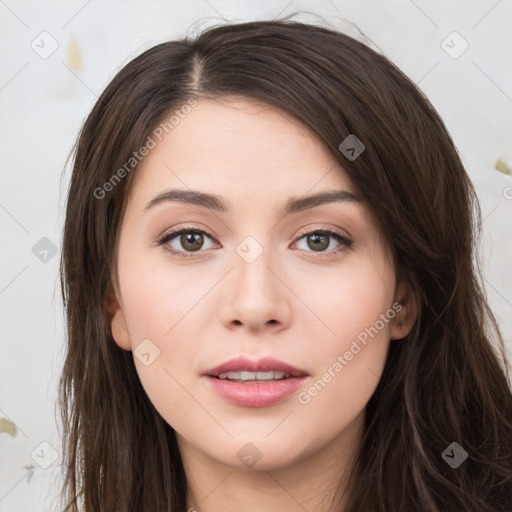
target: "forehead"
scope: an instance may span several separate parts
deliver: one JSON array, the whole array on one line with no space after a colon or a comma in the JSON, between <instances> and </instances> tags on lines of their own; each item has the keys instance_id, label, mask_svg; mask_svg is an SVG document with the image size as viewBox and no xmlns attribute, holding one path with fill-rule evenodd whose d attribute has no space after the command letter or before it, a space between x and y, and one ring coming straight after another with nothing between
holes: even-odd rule
<instances>
[{"instance_id":1,"label":"forehead","mask_svg":"<svg viewBox=\"0 0 512 512\"><path fill-rule=\"evenodd\" d=\"M142 161L137 170L131 187L130 202L145 203L159 192L171 187L196 189L229 197L235 204L237 197L245 201L266 201L330 189L342 189L355 193L354 188L340 165L328 152L323 143L298 121L291 116L268 105L250 99L234 98L224 98L220 100L199 99L197 105L187 114L179 118L179 122L162 134L159 140L154 137L156 145Z\"/></svg>"}]
</instances>

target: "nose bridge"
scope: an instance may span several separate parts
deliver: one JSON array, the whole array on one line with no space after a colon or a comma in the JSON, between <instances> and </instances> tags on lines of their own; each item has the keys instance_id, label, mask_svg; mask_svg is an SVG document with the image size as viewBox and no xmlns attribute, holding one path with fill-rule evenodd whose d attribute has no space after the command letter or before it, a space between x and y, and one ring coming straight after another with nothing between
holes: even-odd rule
<instances>
[{"instance_id":1,"label":"nose bridge","mask_svg":"<svg viewBox=\"0 0 512 512\"><path fill-rule=\"evenodd\" d=\"M234 263L235 269L235 278L238 283L238 288L246 301L251 298L258 300L265 297L258 297L261 295L274 295L274 287L272 283L276 278L270 270L275 259L272 252L274 250L269 243L269 237L263 238L264 237L246 236L238 245L235 250L236 254Z\"/></svg>"},{"instance_id":2,"label":"nose bridge","mask_svg":"<svg viewBox=\"0 0 512 512\"><path fill-rule=\"evenodd\" d=\"M232 274L229 282L228 303L223 316L228 323L241 323L253 328L257 328L269 323L286 323L288 319L288 309L286 294L286 289L275 274L277 270L276 265L275 248L270 247L269 237L256 238L255 236L246 236L235 249Z\"/></svg>"}]
</instances>

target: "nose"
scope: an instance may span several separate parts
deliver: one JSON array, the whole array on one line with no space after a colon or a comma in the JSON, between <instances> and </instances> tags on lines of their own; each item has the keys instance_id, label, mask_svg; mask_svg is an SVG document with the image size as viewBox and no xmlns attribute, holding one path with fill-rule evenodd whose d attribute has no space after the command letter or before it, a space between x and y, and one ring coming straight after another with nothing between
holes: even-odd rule
<instances>
[{"instance_id":1,"label":"nose","mask_svg":"<svg viewBox=\"0 0 512 512\"><path fill-rule=\"evenodd\" d=\"M221 307L221 321L228 329L239 328L244 328L253 333L263 330L269 330L277 332L288 327L291 315L290 297L293 295L286 285L286 277L275 259L271 258L270 250L265 250L253 261L247 260L238 254L234 254L232 271L227 275L224 284L226 288L224 297L226 298Z\"/></svg>"}]
</instances>

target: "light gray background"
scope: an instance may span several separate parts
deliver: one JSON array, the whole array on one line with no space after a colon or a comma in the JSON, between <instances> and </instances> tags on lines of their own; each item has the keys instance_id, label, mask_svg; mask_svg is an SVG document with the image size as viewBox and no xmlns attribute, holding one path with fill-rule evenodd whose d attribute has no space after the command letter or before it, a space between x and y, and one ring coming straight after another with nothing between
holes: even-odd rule
<instances>
[{"instance_id":1,"label":"light gray background","mask_svg":"<svg viewBox=\"0 0 512 512\"><path fill-rule=\"evenodd\" d=\"M511 260L512 178L493 169L499 157L512 166L512 4L511 0L435 1L406 0L380 1L242 1L226 0L162 1L102 1L98 0L34 1L0 0L0 220L1 252L0 275L0 415L16 423L18 436L0 433L0 512L56 510L58 487L60 480L59 457L46 470L40 466L52 462L50 445L60 453L60 439L55 418L56 385L62 363L64 330L57 275L64 201L59 182L64 163L83 120L100 93L120 67L147 47L227 20L236 21L278 18L300 10L318 14L331 24L357 37L357 31L344 20L353 22L424 91L439 112L453 138L479 194L485 223L481 251L488 295L512 355L512 297ZM57 252L44 263L31 250L45 236L56 246ZM465 42L452 32L457 31L470 47L456 59L445 51L458 52ZM59 44L55 52L47 57L52 44ZM61 185L64 192L70 169Z\"/></svg>"}]
</instances>

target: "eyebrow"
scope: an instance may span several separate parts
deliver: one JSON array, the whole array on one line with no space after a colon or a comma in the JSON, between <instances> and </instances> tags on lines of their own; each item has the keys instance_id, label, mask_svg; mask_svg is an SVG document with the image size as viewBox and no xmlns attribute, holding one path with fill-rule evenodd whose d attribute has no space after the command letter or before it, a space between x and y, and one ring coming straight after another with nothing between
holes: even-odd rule
<instances>
[{"instance_id":1,"label":"eyebrow","mask_svg":"<svg viewBox=\"0 0 512 512\"><path fill-rule=\"evenodd\" d=\"M146 205L145 210L149 209L155 205L170 201L177 201L206 208L220 212L230 212L230 205L223 197L213 194L192 190L171 189L160 194L154 198ZM345 190L337 190L333 191L325 191L313 195L302 197L290 197L282 208L281 213L284 216L326 204L336 202L360 202L361 200L353 194Z\"/></svg>"}]
</instances>

